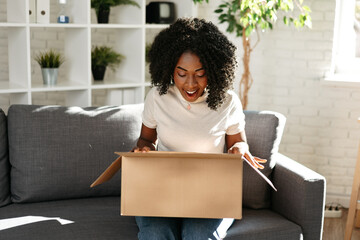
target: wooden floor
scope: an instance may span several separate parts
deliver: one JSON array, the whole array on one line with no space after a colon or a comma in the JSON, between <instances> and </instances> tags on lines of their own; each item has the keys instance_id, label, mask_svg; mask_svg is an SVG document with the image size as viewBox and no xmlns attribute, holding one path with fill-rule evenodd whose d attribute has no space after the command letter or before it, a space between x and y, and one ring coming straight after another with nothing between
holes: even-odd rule
<instances>
[{"instance_id":1,"label":"wooden floor","mask_svg":"<svg viewBox=\"0 0 360 240\"><path fill-rule=\"evenodd\" d=\"M348 209L341 209L343 210L342 217L340 218L325 218L324 222L323 239L324 240L343 240L344 238L345 228L347 217ZM358 228L354 228L352 236L352 240L360 240L360 229Z\"/></svg>"}]
</instances>

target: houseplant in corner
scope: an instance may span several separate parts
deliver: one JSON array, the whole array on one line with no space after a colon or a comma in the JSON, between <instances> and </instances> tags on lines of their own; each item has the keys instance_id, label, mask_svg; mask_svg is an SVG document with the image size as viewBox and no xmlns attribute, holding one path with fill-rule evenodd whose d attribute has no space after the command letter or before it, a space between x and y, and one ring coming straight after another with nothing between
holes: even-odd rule
<instances>
[{"instance_id":1,"label":"houseplant in corner","mask_svg":"<svg viewBox=\"0 0 360 240\"><path fill-rule=\"evenodd\" d=\"M222 2L215 11L218 15L218 19L220 23L226 23L227 25L226 31L230 33L235 33L237 37L241 37L242 42L241 43L244 53L243 54L243 64L244 70L240 82L240 90L239 95L244 109L246 109L248 102L248 93L253 82L253 79L250 72L250 55L257 44L259 40L259 31L264 31L268 29L272 29L278 18L278 15L281 16L285 25L293 24L296 28L305 27L312 27L311 17L310 15L311 9L307 6L303 4L304 0L223 0ZM257 41L251 46L251 40L250 36L253 32L257 32ZM192 0L195 3L209 2L209 0Z\"/></svg>"},{"instance_id":2,"label":"houseplant in corner","mask_svg":"<svg viewBox=\"0 0 360 240\"><path fill-rule=\"evenodd\" d=\"M136 1L132 0L91 0L91 8L94 8L97 16L98 23L108 23L109 21L110 7L121 5L131 5L140 8L140 6Z\"/></svg>"},{"instance_id":3,"label":"houseplant in corner","mask_svg":"<svg viewBox=\"0 0 360 240\"><path fill-rule=\"evenodd\" d=\"M51 86L56 85L58 76L58 68L61 66L65 59L62 54L54 50L50 49L50 50L38 53L38 55L36 55L34 59L38 62L40 66L42 71L43 81L44 85L48 85Z\"/></svg>"},{"instance_id":4,"label":"houseplant in corner","mask_svg":"<svg viewBox=\"0 0 360 240\"><path fill-rule=\"evenodd\" d=\"M118 53L110 47L104 46L94 46L92 47L91 60L91 67L94 80L103 80L105 73L107 67L115 71L115 67L118 66L125 57L122 55Z\"/></svg>"}]
</instances>

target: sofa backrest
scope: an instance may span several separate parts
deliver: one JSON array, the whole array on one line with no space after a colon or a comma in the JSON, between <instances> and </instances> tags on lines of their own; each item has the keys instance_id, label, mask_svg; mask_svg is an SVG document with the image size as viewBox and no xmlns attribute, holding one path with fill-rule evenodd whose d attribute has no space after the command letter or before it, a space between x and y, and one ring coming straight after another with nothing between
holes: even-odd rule
<instances>
[{"instance_id":1,"label":"sofa backrest","mask_svg":"<svg viewBox=\"0 0 360 240\"><path fill-rule=\"evenodd\" d=\"M271 173L276 163L272 155L278 152L279 146L282 136L286 120L286 119L282 114L269 111L244 111L246 124L245 129L250 151L253 155L260 158L267 159L267 162L264 166L266 167L261 172L266 176L271 179ZM244 163L243 186L243 205L247 207L257 209L270 207L270 196L272 189L251 167Z\"/></svg>"},{"instance_id":2,"label":"sofa backrest","mask_svg":"<svg viewBox=\"0 0 360 240\"><path fill-rule=\"evenodd\" d=\"M11 202L10 197L10 184L9 180L10 166L8 156L8 148L7 127L7 120L3 110L0 109L0 207L4 206L10 203Z\"/></svg>"},{"instance_id":3,"label":"sofa backrest","mask_svg":"<svg viewBox=\"0 0 360 240\"><path fill-rule=\"evenodd\" d=\"M13 202L31 202L94 196L120 195L121 173L116 174L112 180L94 188L88 187L106 168L116 158L115 151L130 151L135 145L140 133L142 104L117 107L110 107L88 108L51 106L17 105L11 106L8 113L9 150L11 167L11 190ZM245 111L246 124L245 129L251 153L255 156L269 160L262 171L269 179L276 161L271 157L278 149L285 123L285 117L279 113L269 112ZM243 194L243 206L257 209L269 207L271 189L264 180L260 177L248 166L244 163ZM6 183L6 174L2 169L9 168L1 156L8 156L5 152L0 155L0 187ZM6 132L3 136L4 123L0 127L0 144L6 144ZM3 204L9 200L3 197ZM0 114L0 119L6 117Z\"/></svg>"},{"instance_id":4,"label":"sofa backrest","mask_svg":"<svg viewBox=\"0 0 360 240\"><path fill-rule=\"evenodd\" d=\"M112 161L116 159L115 151L130 151L135 145L140 133L142 104L117 107L102 107L94 108L24 105L12 105L8 111L8 123L9 149L11 168L11 187L12 201L17 203L99 196L120 195L121 174L117 174L114 179L95 188L89 188L90 184L109 166Z\"/></svg>"}]
</instances>

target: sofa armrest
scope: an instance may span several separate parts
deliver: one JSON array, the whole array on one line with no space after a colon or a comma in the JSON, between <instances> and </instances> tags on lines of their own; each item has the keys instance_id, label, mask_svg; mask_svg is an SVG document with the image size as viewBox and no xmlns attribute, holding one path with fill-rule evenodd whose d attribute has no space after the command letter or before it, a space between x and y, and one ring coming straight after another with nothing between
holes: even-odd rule
<instances>
[{"instance_id":1,"label":"sofa armrest","mask_svg":"<svg viewBox=\"0 0 360 240\"><path fill-rule=\"evenodd\" d=\"M317 173L291 159L281 154L277 154L272 157L276 157L276 165L273 172L273 182L278 191L272 193L272 209L285 217L301 226L304 235L303 238L308 240L315 239L321 239L323 226L324 213L325 195L326 181L324 177Z\"/></svg>"}]
</instances>

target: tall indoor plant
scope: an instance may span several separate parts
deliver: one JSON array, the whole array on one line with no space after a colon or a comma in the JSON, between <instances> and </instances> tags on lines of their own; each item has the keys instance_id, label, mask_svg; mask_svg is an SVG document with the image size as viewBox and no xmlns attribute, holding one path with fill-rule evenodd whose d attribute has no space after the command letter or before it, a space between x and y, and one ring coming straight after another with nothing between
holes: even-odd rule
<instances>
[{"instance_id":1,"label":"tall indoor plant","mask_svg":"<svg viewBox=\"0 0 360 240\"><path fill-rule=\"evenodd\" d=\"M259 34L256 42L252 47L250 44L250 37L253 32L258 32L260 30L272 29L274 24L278 19L278 11L283 12L283 22L287 25L294 24L296 28L306 26L311 28L312 24L310 14L311 11L309 7L303 4L303 0L226 0L214 11L219 14L218 19L221 23L227 23L227 27L226 31L230 33L236 33L237 36L242 38L242 46L244 51L243 56L243 63L244 71L240 83L240 91L239 93L244 109L246 109L248 102L248 92L253 82L253 79L250 72L250 54L259 41ZM299 14L297 16L293 16L288 12L293 12L294 8L299 9ZM194 3L201 3L205 0L193 0Z\"/></svg>"},{"instance_id":2,"label":"tall indoor plant","mask_svg":"<svg viewBox=\"0 0 360 240\"><path fill-rule=\"evenodd\" d=\"M140 6L136 1L132 0L91 0L91 8L94 8L97 16L98 23L108 23L109 21L110 7L121 5L131 5L140 8Z\"/></svg>"},{"instance_id":3,"label":"tall indoor plant","mask_svg":"<svg viewBox=\"0 0 360 240\"><path fill-rule=\"evenodd\" d=\"M115 67L118 66L125 57L122 55L118 53L110 47L104 46L93 46L91 56L91 63L92 73L95 81L96 80L103 80L105 73L107 67L115 71Z\"/></svg>"},{"instance_id":4,"label":"tall indoor plant","mask_svg":"<svg viewBox=\"0 0 360 240\"><path fill-rule=\"evenodd\" d=\"M65 60L65 59L62 54L52 49L50 49L50 50L42 52L40 52L36 55L34 59L38 62L41 68L42 72L43 79L44 85L56 85L58 76L58 69L62 64Z\"/></svg>"}]
</instances>

